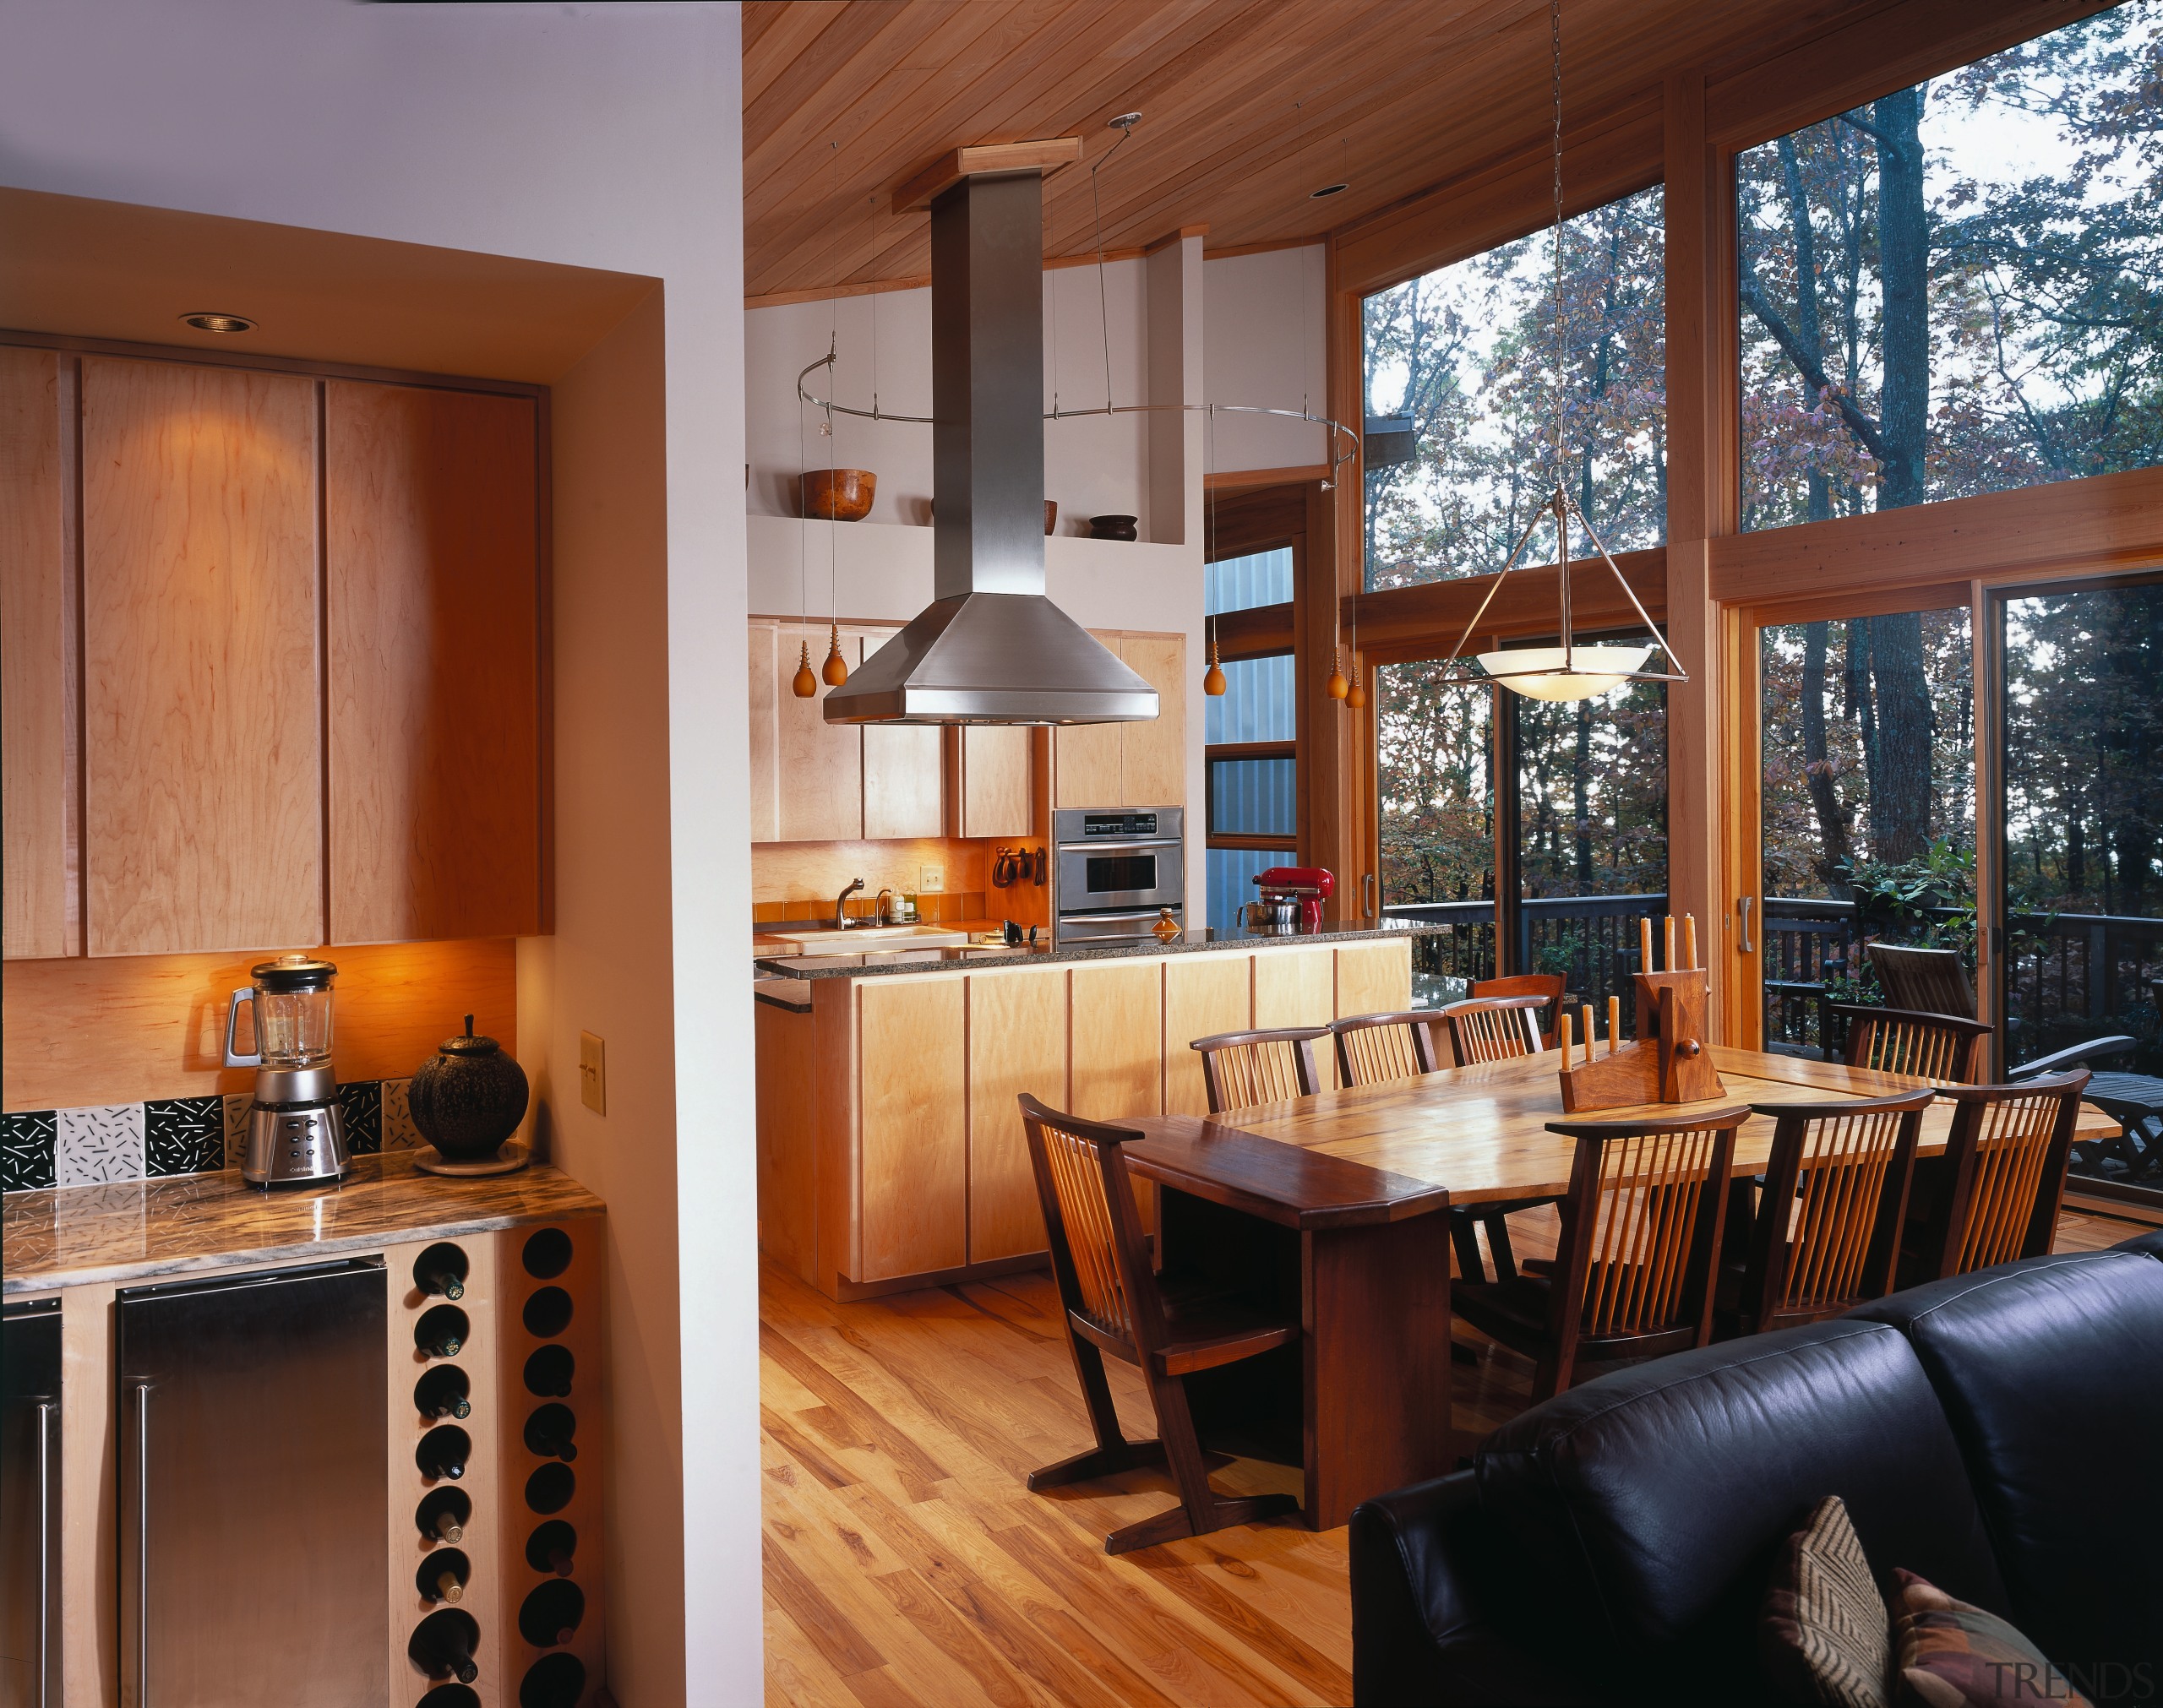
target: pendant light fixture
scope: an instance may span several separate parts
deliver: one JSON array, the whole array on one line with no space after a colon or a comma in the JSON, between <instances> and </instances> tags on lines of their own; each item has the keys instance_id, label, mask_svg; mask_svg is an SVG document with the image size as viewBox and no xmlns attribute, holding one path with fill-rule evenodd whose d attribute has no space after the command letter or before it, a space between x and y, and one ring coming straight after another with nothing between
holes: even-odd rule
<instances>
[{"instance_id":1,"label":"pendant light fixture","mask_svg":"<svg viewBox=\"0 0 2163 1708\"><path fill-rule=\"evenodd\" d=\"M1332 699L1340 701L1346 699L1349 691L1349 684L1342 667L1342 648L1333 649L1332 672L1327 683L1327 692Z\"/></svg>"},{"instance_id":2,"label":"pendant light fixture","mask_svg":"<svg viewBox=\"0 0 2163 1708\"><path fill-rule=\"evenodd\" d=\"M1564 377L1567 356L1562 279L1562 142L1560 0L1550 0L1553 98L1552 173L1554 203L1553 269L1554 361L1553 485L1551 494L1520 537L1445 663L1457 662L1507 575L1517 566L1534 532L1550 514L1557 528L1558 646L1490 650L1476 655L1482 672L1443 676L1445 684L1497 682L1526 697L1552 701L1574 701L1603 695L1626 681L1684 682L1689 678L1658 625L1654 623L1595 531L1568 493L1564 447ZM1572 634L1569 532L1572 516L1654 639L1650 645L1578 645ZM1644 669L1655 645L1670 668L1665 673Z\"/></svg>"},{"instance_id":3,"label":"pendant light fixture","mask_svg":"<svg viewBox=\"0 0 2163 1708\"><path fill-rule=\"evenodd\" d=\"M809 662L808 639L801 643L799 667L793 680L792 689L796 698L809 699L816 697L818 681Z\"/></svg>"},{"instance_id":4,"label":"pendant light fixture","mask_svg":"<svg viewBox=\"0 0 2163 1708\"><path fill-rule=\"evenodd\" d=\"M1206 695L1211 697L1223 697L1227 691L1228 683L1221 666L1218 645L1212 623L1212 634L1208 651L1208 663L1202 686Z\"/></svg>"}]
</instances>

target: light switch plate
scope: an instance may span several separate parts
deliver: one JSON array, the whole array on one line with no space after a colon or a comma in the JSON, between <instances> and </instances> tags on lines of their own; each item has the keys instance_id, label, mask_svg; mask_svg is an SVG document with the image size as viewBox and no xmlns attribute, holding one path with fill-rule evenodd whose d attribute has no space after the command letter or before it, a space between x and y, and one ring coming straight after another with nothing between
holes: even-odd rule
<instances>
[{"instance_id":1,"label":"light switch plate","mask_svg":"<svg viewBox=\"0 0 2163 1708\"><path fill-rule=\"evenodd\" d=\"M920 893L943 893L944 868L927 866L921 868L918 888Z\"/></svg>"},{"instance_id":2,"label":"light switch plate","mask_svg":"<svg viewBox=\"0 0 2163 1708\"><path fill-rule=\"evenodd\" d=\"M580 1074L581 1101L586 1107L597 1114L605 1114L605 1047L602 1038L588 1031L581 1031L580 1038Z\"/></svg>"}]
</instances>

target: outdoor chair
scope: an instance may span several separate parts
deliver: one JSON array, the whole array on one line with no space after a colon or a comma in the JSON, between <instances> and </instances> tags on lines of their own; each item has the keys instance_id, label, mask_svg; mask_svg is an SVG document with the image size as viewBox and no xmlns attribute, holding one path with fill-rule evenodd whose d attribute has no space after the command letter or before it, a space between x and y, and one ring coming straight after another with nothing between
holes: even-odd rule
<instances>
[{"instance_id":1,"label":"outdoor chair","mask_svg":"<svg viewBox=\"0 0 2163 1708\"><path fill-rule=\"evenodd\" d=\"M1298 1342L1302 1332L1299 1317L1259 1308L1212 1286L1152 1273L1123 1146L1141 1134L1060 1113L1025 1094L1018 1097L1076 1370L1097 1441L1094 1448L1031 1473L1026 1484L1032 1492L1147 1466L1168 1466L1180 1494L1179 1505L1109 1533L1105 1552L1117 1554L1295 1510L1298 1502L1288 1493L1232 1499L1214 1491L1188 1403L1185 1379ZM1122 1433L1102 1359L1106 1352L1140 1368L1157 1417L1158 1439L1130 1443Z\"/></svg>"}]
</instances>

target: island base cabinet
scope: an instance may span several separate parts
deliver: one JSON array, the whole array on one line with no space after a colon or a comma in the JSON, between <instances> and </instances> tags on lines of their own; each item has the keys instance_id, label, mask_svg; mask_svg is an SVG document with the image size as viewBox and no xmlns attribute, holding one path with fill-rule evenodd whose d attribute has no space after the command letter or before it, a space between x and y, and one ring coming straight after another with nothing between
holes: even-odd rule
<instances>
[{"instance_id":1,"label":"island base cabinet","mask_svg":"<svg viewBox=\"0 0 2163 1708\"><path fill-rule=\"evenodd\" d=\"M1061 966L973 975L968 982L969 1261L982 1262L1046 1252L1048 1240L1017 1099L1023 1092L1060 1107L1068 1097L1067 971Z\"/></svg>"},{"instance_id":2,"label":"island base cabinet","mask_svg":"<svg viewBox=\"0 0 2163 1708\"><path fill-rule=\"evenodd\" d=\"M967 1261L967 1156L964 981L956 975L866 980L858 987L858 1083L860 1089L859 1267L852 1277L862 1282L959 1267Z\"/></svg>"}]
</instances>

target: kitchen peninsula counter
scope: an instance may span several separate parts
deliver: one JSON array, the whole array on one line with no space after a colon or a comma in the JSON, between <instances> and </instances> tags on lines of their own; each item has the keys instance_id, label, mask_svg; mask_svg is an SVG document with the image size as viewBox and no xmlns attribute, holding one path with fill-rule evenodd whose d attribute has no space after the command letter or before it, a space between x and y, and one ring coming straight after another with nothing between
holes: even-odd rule
<instances>
[{"instance_id":1,"label":"kitchen peninsula counter","mask_svg":"<svg viewBox=\"0 0 2163 1708\"><path fill-rule=\"evenodd\" d=\"M993 945L756 960L760 1232L764 1252L831 1297L849 1299L989 1276L1045 1263L1045 1239L1016 1097L1023 1091L1081 1118L1109 1122L1207 1109L1196 1037L1253 1028L1327 1025L1338 1017L1408 1009L1413 939L1436 928L1419 922L1340 924L1297 933L1188 932L1164 943L1019 949ZM1315 1051L1324 1085L1334 1085L1334 1063L1326 1038Z\"/></svg>"},{"instance_id":2,"label":"kitchen peninsula counter","mask_svg":"<svg viewBox=\"0 0 2163 1708\"><path fill-rule=\"evenodd\" d=\"M769 976L806 980L916 973L930 970L1054 965L1210 951L1252 950L1259 948L1354 943L1438 934L1452 927L1423 921L1330 922L1314 928L1289 931L1201 928L1147 942L951 945L868 951L853 955L789 955L780 940L763 933L754 938L756 968Z\"/></svg>"},{"instance_id":3,"label":"kitchen peninsula counter","mask_svg":"<svg viewBox=\"0 0 2163 1708\"><path fill-rule=\"evenodd\" d=\"M399 1243L467 1236L603 1211L603 1204L565 1173L542 1164L503 1176L452 1179L417 1172L409 1152L355 1157L348 1179L338 1186L264 1189L246 1185L237 1171L8 1193L0 1210L6 1295L32 1294L89 1284L128 1284L147 1279L361 1254Z\"/></svg>"}]
</instances>

